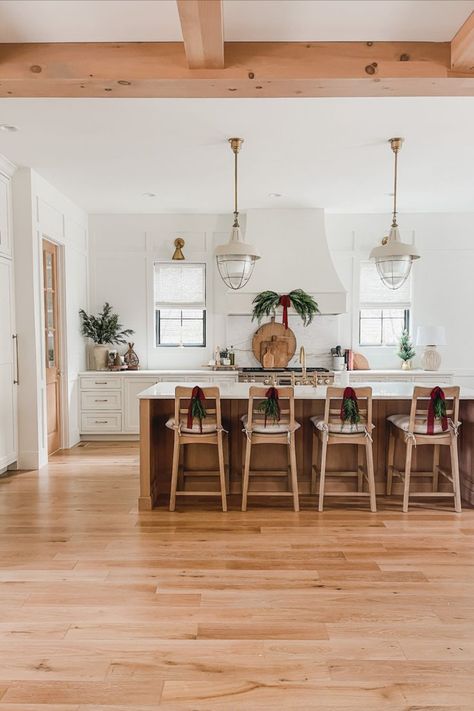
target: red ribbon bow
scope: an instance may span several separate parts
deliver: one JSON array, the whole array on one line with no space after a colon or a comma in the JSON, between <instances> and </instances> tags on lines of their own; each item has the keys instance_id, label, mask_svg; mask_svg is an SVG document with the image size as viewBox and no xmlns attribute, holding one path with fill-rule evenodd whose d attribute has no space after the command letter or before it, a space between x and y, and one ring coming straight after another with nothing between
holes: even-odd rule
<instances>
[{"instance_id":1,"label":"red ribbon bow","mask_svg":"<svg viewBox=\"0 0 474 711\"><path fill-rule=\"evenodd\" d=\"M427 434L434 434L435 410L435 405L437 400L445 401L445 393L438 385L430 392L430 400L428 408L427 421ZM441 423L442 431L446 431L448 428L448 422L446 414L441 415ZM443 413L445 413L445 406L443 406Z\"/></svg>"},{"instance_id":2,"label":"red ribbon bow","mask_svg":"<svg viewBox=\"0 0 474 711\"><path fill-rule=\"evenodd\" d=\"M196 400L204 403L205 399L204 392L199 386L195 386L192 391L191 399L189 403L187 414L187 428L192 430L194 418L193 411L193 406ZM202 418L199 418L200 428L202 434Z\"/></svg>"},{"instance_id":3,"label":"red ribbon bow","mask_svg":"<svg viewBox=\"0 0 474 711\"><path fill-rule=\"evenodd\" d=\"M279 303L283 308L283 316L282 321L285 327L285 329L288 329L288 309L291 305L291 301L289 296L287 295L281 295L279 299Z\"/></svg>"}]
</instances>

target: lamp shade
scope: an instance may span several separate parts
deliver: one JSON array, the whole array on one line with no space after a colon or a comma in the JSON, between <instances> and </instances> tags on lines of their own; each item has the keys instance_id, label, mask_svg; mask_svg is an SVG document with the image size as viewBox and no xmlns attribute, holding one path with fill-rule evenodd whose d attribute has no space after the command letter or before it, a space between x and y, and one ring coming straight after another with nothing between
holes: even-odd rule
<instances>
[{"instance_id":1,"label":"lamp shade","mask_svg":"<svg viewBox=\"0 0 474 711\"><path fill-rule=\"evenodd\" d=\"M432 345L441 346L446 345L446 334L444 326L419 326L417 330L416 340L416 344L421 346Z\"/></svg>"}]
</instances>

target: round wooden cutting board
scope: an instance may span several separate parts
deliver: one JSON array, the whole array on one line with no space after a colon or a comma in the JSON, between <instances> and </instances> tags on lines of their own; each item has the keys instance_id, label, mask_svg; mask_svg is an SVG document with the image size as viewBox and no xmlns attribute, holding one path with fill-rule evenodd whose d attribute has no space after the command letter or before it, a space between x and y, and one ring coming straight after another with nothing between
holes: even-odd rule
<instances>
[{"instance_id":1,"label":"round wooden cutting board","mask_svg":"<svg viewBox=\"0 0 474 711\"><path fill-rule=\"evenodd\" d=\"M282 323L276 323L273 318L271 322L263 324L256 332L253 337L252 344L253 353L257 360L263 364L263 357L266 352L271 353L274 358L274 367L287 367L288 363L293 356L296 350L296 339L294 333L290 328L286 329Z\"/></svg>"}]
</instances>

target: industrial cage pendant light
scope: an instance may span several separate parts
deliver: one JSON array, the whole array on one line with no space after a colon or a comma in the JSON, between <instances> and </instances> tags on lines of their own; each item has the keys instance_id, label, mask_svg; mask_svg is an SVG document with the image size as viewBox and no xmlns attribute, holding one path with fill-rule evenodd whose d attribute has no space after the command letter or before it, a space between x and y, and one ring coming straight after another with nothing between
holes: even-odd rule
<instances>
[{"instance_id":1,"label":"industrial cage pendant light","mask_svg":"<svg viewBox=\"0 0 474 711\"><path fill-rule=\"evenodd\" d=\"M394 154L394 182L392 223L388 237L383 238L381 245L373 248L370 254L370 259L374 259L378 273L382 281L388 288L395 290L401 287L407 279L410 273L413 260L418 259L420 255L414 246L402 242L400 236L397 220L397 190L398 168L398 154L404 140L400 137L388 139Z\"/></svg>"},{"instance_id":2,"label":"industrial cage pendant light","mask_svg":"<svg viewBox=\"0 0 474 711\"><path fill-rule=\"evenodd\" d=\"M229 140L234 156L234 221L229 242L216 248L215 254L219 273L226 286L234 290L238 290L247 284L252 274L256 260L261 257L255 247L245 242L242 237L240 229L238 206L238 154L244 141L240 138L230 138Z\"/></svg>"}]
</instances>

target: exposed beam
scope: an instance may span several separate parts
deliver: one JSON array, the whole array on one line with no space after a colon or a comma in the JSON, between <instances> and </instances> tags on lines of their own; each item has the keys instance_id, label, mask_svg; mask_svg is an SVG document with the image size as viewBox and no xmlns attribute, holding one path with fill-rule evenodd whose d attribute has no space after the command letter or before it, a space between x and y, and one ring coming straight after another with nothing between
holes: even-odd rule
<instances>
[{"instance_id":1,"label":"exposed beam","mask_svg":"<svg viewBox=\"0 0 474 711\"><path fill-rule=\"evenodd\" d=\"M193 69L224 68L224 44L222 6L222 0L177 0L186 56L189 68Z\"/></svg>"},{"instance_id":2,"label":"exposed beam","mask_svg":"<svg viewBox=\"0 0 474 711\"><path fill-rule=\"evenodd\" d=\"M306 97L331 96L424 96L474 95L474 73L451 72L451 43L226 43L226 66L222 69L188 69L183 43L124 43L16 44L0 44L0 96L25 97Z\"/></svg>"},{"instance_id":3,"label":"exposed beam","mask_svg":"<svg viewBox=\"0 0 474 711\"><path fill-rule=\"evenodd\" d=\"M451 67L454 71L465 72L474 72L474 11L471 14L459 30L451 42Z\"/></svg>"}]
</instances>

